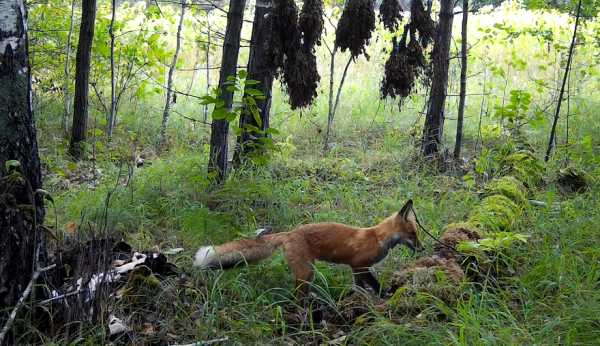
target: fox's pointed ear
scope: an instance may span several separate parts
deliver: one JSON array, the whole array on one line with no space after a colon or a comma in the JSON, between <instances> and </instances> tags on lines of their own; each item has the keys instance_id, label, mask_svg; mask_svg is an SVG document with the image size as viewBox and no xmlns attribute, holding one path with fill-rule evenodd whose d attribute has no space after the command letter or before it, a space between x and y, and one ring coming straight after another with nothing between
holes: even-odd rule
<instances>
[{"instance_id":1,"label":"fox's pointed ear","mask_svg":"<svg viewBox=\"0 0 600 346\"><path fill-rule=\"evenodd\" d=\"M399 212L399 214L403 220L408 221L414 220L415 219L415 215L413 209L413 203L412 199L409 199Z\"/></svg>"}]
</instances>

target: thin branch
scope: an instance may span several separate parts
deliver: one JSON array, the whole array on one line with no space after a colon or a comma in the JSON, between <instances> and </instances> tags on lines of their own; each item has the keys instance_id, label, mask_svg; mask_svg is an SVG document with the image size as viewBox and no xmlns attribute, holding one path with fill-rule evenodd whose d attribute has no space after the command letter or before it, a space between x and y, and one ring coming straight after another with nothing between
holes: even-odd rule
<instances>
[{"instance_id":1,"label":"thin branch","mask_svg":"<svg viewBox=\"0 0 600 346\"><path fill-rule=\"evenodd\" d=\"M56 263L51 265L43 268L39 268L34 272L30 281L26 288L23 292L17 304L13 309L0 333L0 345L2 345L7 334L13 324L18 312L25 304L25 302L31 293L34 285L41 273L45 272L52 269L56 267Z\"/></svg>"},{"instance_id":2,"label":"thin branch","mask_svg":"<svg viewBox=\"0 0 600 346\"><path fill-rule=\"evenodd\" d=\"M96 95L99 101L99 102L103 108L106 113L110 112L109 111L107 107L102 99L102 98L98 90L97 89L95 81L94 83L90 83L90 84Z\"/></svg>"},{"instance_id":3,"label":"thin branch","mask_svg":"<svg viewBox=\"0 0 600 346\"><path fill-rule=\"evenodd\" d=\"M582 0L579 0L578 5L575 24L570 48L567 63L563 77L561 88L559 94L558 102L553 122L549 140L548 147L545 157L545 163L549 160L551 154L554 147L556 128L560 112L563 97L569 73L574 51L576 41L576 37L580 19L582 3Z\"/></svg>"}]
</instances>

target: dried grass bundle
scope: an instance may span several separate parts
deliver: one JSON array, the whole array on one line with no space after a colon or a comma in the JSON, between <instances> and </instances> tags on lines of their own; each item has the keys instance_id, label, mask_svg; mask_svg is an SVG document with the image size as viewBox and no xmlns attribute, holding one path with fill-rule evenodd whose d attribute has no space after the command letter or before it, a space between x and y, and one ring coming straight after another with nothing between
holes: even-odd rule
<instances>
[{"instance_id":1,"label":"dried grass bundle","mask_svg":"<svg viewBox=\"0 0 600 346\"><path fill-rule=\"evenodd\" d=\"M384 77L381 87L381 94L382 98L399 96L402 98L406 98L410 93L413 87L416 76L415 70L411 64L408 54L408 50L406 44L407 29L405 29L401 42L398 44L394 37L394 47L388 59L385 64Z\"/></svg>"},{"instance_id":2,"label":"dried grass bundle","mask_svg":"<svg viewBox=\"0 0 600 346\"><path fill-rule=\"evenodd\" d=\"M366 54L366 46L369 42L372 32L375 28L375 23L374 0L348 0L347 4L343 11L336 30L336 35L335 44L343 51L349 49L353 57L363 54L368 58L370 57Z\"/></svg>"},{"instance_id":3,"label":"dried grass bundle","mask_svg":"<svg viewBox=\"0 0 600 346\"><path fill-rule=\"evenodd\" d=\"M429 11L426 10L421 0L413 0L411 6L411 22L419 33L420 42L423 47L427 47L429 43L434 39L436 29L435 23L431 17Z\"/></svg>"},{"instance_id":4,"label":"dried grass bundle","mask_svg":"<svg viewBox=\"0 0 600 346\"><path fill-rule=\"evenodd\" d=\"M300 48L300 40L301 34L298 25L298 8L293 0L275 0L274 3L272 19L272 34L271 41L269 46L273 69L275 70L283 67L286 55L292 54Z\"/></svg>"},{"instance_id":5,"label":"dried grass bundle","mask_svg":"<svg viewBox=\"0 0 600 346\"><path fill-rule=\"evenodd\" d=\"M303 44L306 49L313 49L315 45L321 45L321 36L324 24L323 17L323 5L321 0L305 0L301 11L298 24L301 32L302 32Z\"/></svg>"},{"instance_id":6,"label":"dried grass bundle","mask_svg":"<svg viewBox=\"0 0 600 346\"><path fill-rule=\"evenodd\" d=\"M380 5L379 12L379 17L385 28L391 32L397 31L402 20L402 9L398 1L399 0L383 0Z\"/></svg>"},{"instance_id":7,"label":"dried grass bundle","mask_svg":"<svg viewBox=\"0 0 600 346\"><path fill-rule=\"evenodd\" d=\"M288 56L283 68L283 82L286 86L290 104L292 109L295 109L309 106L317 95L317 89L320 78L317 69L316 57L313 50L299 49L294 55Z\"/></svg>"},{"instance_id":8,"label":"dried grass bundle","mask_svg":"<svg viewBox=\"0 0 600 346\"><path fill-rule=\"evenodd\" d=\"M305 107L312 103L317 94L317 88L320 77L317 70L316 57L314 53L314 45L320 43L320 38L323 26L322 13L322 3L318 0L307 0L304 5L299 19L298 10L293 0L275 0L275 5L273 11L273 32L271 45L272 66L282 78L282 82L289 96L289 103L293 109Z\"/></svg>"}]
</instances>

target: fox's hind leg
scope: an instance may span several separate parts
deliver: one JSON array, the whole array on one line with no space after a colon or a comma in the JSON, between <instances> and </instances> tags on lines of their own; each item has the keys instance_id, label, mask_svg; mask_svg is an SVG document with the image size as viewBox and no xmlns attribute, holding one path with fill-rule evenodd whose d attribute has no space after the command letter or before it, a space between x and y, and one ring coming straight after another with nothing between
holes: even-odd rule
<instances>
[{"instance_id":1,"label":"fox's hind leg","mask_svg":"<svg viewBox=\"0 0 600 346\"><path fill-rule=\"evenodd\" d=\"M380 285L376 277L371 271L369 267L360 267L356 268L352 268L355 279L357 284L363 288L366 288L366 284L372 287L376 294L380 295L382 294Z\"/></svg>"},{"instance_id":2,"label":"fox's hind leg","mask_svg":"<svg viewBox=\"0 0 600 346\"><path fill-rule=\"evenodd\" d=\"M297 297L299 301L307 298L310 288L310 282L312 281L314 272L313 265L314 260L304 248L298 248L297 244L290 245L284 244L283 250L287 263L295 278L295 285Z\"/></svg>"}]
</instances>

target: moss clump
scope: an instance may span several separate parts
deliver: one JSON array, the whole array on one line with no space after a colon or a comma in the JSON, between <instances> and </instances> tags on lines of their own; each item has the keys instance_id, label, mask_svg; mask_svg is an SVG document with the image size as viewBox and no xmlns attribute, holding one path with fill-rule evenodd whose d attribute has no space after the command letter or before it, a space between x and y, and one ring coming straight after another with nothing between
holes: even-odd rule
<instances>
[{"instance_id":1,"label":"moss clump","mask_svg":"<svg viewBox=\"0 0 600 346\"><path fill-rule=\"evenodd\" d=\"M532 187L540 184L543 180L544 168L531 151L521 150L506 156L503 160L503 175L512 175L528 187Z\"/></svg>"},{"instance_id":2,"label":"moss clump","mask_svg":"<svg viewBox=\"0 0 600 346\"><path fill-rule=\"evenodd\" d=\"M117 296L121 298L121 301L134 308L142 307L147 308L155 305L154 299L162 290L160 281L147 266L141 266L134 269L129 275L126 285L117 292Z\"/></svg>"},{"instance_id":3,"label":"moss clump","mask_svg":"<svg viewBox=\"0 0 600 346\"><path fill-rule=\"evenodd\" d=\"M400 313L417 313L426 308L431 306L433 301L438 300L443 302L448 306L453 306L461 295L462 291L460 287L464 280L465 276L461 267L453 260L444 259L437 256L429 256L421 259L395 273L391 279L390 284L394 293L388 302L388 306L393 312Z\"/></svg>"},{"instance_id":4,"label":"moss clump","mask_svg":"<svg viewBox=\"0 0 600 346\"><path fill-rule=\"evenodd\" d=\"M458 257L458 253L452 249L456 250L459 243L465 241L478 241L480 238L480 232L475 225L468 223L454 223L446 226L444 229L440 238L440 242L446 245L436 244L434 246L435 253L440 257L449 259Z\"/></svg>"},{"instance_id":5,"label":"moss clump","mask_svg":"<svg viewBox=\"0 0 600 346\"><path fill-rule=\"evenodd\" d=\"M521 208L510 199L503 195L491 195L483 199L480 205L475 208L471 214L468 220L469 223L473 224L484 232L490 232L509 231L511 226L520 215L521 213Z\"/></svg>"},{"instance_id":6,"label":"moss clump","mask_svg":"<svg viewBox=\"0 0 600 346\"><path fill-rule=\"evenodd\" d=\"M580 169L571 166L560 170L557 177L556 181L558 185L560 190L564 193L571 193L576 192L578 193L586 191L592 183L592 179L590 175L586 172Z\"/></svg>"},{"instance_id":7,"label":"moss clump","mask_svg":"<svg viewBox=\"0 0 600 346\"><path fill-rule=\"evenodd\" d=\"M505 176L500 178L492 180L489 184L486 185L485 190L486 195L496 195L494 194L502 195L510 199L518 205L522 206L526 205L527 201L527 195L526 197L527 190L523 183L516 178L512 176Z\"/></svg>"}]
</instances>

